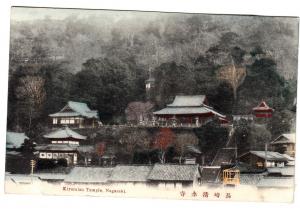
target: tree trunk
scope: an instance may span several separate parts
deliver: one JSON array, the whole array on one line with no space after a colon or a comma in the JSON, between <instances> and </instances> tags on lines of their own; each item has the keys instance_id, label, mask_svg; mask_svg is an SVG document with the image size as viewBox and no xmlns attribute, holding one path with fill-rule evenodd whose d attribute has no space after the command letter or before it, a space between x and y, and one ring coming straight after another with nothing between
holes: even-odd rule
<instances>
[{"instance_id":1,"label":"tree trunk","mask_svg":"<svg viewBox=\"0 0 300 211\"><path fill-rule=\"evenodd\" d=\"M28 128L29 134L31 131L32 117L32 107L30 107L29 111L30 109L29 114L29 123Z\"/></svg>"},{"instance_id":2,"label":"tree trunk","mask_svg":"<svg viewBox=\"0 0 300 211\"><path fill-rule=\"evenodd\" d=\"M160 160L163 165L165 162L165 152L163 152L162 151Z\"/></svg>"}]
</instances>

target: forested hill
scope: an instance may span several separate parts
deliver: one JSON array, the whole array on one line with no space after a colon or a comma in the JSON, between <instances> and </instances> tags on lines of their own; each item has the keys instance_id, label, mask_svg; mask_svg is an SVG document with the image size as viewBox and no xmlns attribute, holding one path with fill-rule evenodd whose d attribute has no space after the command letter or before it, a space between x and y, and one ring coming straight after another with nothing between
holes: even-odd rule
<instances>
[{"instance_id":1,"label":"forested hill","mask_svg":"<svg viewBox=\"0 0 300 211\"><path fill-rule=\"evenodd\" d=\"M91 108L99 110L100 118L106 123L125 123L124 110L131 101L145 101L145 81L149 76L150 69L156 80L153 100L158 108L171 101L176 94L206 94L212 106L224 114L239 113L246 113L263 99L279 111L291 109L296 92L297 52L297 18L284 18L245 16L199 15L191 14L157 13L91 11L92 14L83 16L74 14L63 18L54 15L39 19L23 20L12 15L10 51L8 130L23 130L31 132L34 127L36 133L44 127L48 114L58 111L68 100L87 102ZM32 87L36 87L34 92L30 91Z\"/></svg>"}]
</instances>

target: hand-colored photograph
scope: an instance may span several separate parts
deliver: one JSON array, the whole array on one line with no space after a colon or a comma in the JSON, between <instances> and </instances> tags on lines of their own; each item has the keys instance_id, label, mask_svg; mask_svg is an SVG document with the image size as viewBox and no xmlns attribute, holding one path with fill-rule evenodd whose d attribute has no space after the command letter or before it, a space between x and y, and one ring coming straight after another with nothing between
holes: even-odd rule
<instances>
[{"instance_id":1,"label":"hand-colored photograph","mask_svg":"<svg viewBox=\"0 0 300 211\"><path fill-rule=\"evenodd\" d=\"M5 172L5 193L26 194L161 198L218 201L293 202L295 182L296 111L299 28L299 17L293 17L155 12L27 7L12 7L11 11Z\"/></svg>"}]
</instances>

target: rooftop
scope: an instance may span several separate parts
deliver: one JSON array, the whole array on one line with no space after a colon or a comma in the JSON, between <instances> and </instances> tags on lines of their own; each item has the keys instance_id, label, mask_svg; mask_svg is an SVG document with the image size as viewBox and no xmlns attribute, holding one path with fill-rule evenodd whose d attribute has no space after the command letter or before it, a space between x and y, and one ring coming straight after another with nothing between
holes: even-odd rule
<instances>
[{"instance_id":1,"label":"rooftop","mask_svg":"<svg viewBox=\"0 0 300 211\"><path fill-rule=\"evenodd\" d=\"M83 136L74 131L67 127L65 127L61 129L58 129L50 133L43 136L44 138L53 139L59 139L72 138L82 140L84 140L88 137L84 136Z\"/></svg>"},{"instance_id":2,"label":"rooftop","mask_svg":"<svg viewBox=\"0 0 300 211\"><path fill-rule=\"evenodd\" d=\"M295 133L292 133L288 134L283 134L278 137L273 141L271 142L272 146L274 144L279 144L294 143L296 142L296 137Z\"/></svg>"},{"instance_id":3,"label":"rooftop","mask_svg":"<svg viewBox=\"0 0 300 211\"><path fill-rule=\"evenodd\" d=\"M240 174L240 183L244 185L254 185L256 186L259 182L260 180L264 178L265 174L266 173L260 173L256 174L250 173L248 174Z\"/></svg>"},{"instance_id":4,"label":"rooftop","mask_svg":"<svg viewBox=\"0 0 300 211\"><path fill-rule=\"evenodd\" d=\"M41 151L49 151L47 150L52 151L73 151L77 150L77 146L74 146L66 144L49 144L47 145L42 145L36 146L36 150Z\"/></svg>"},{"instance_id":5,"label":"rooftop","mask_svg":"<svg viewBox=\"0 0 300 211\"><path fill-rule=\"evenodd\" d=\"M177 95L174 100L172 104L167 105L167 107L198 107L203 105L204 103L205 105L206 96L204 95Z\"/></svg>"},{"instance_id":6,"label":"rooftop","mask_svg":"<svg viewBox=\"0 0 300 211\"><path fill-rule=\"evenodd\" d=\"M86 103L79 102L69 101L65 107L60 111L56 113L48 115L52 117L71 116L81 116L89 118L100 118L98 117L98 113L96 110L92 110L88 107ZM71 110L73 111L70 111Z\"/></svg>"},{"instance_id":7,"label":"rooftop","mask_svg":"<svg viewBox=\"0 0 300 211\"><path fill-rule=\"evenodd\" d=\"M148 180L167 181L193 181L196 177L200 178L198 167L198 165L186 165L166 164L155 164L153 168L148 177Z\"/></svg>"},{"instance_id":8,"label":"rooftop","mask_svg":"<svg viewBox=\"0 0 300 211\"><path fill-rule=\"evenodd\" d=\"M138 165L117 165L113 170L111 176L109 180L111 181L118 182L146 182L149 174L153 167L154 166Z\"/></svg>"},{"instance_id":9,"label":"rooftop","mask_svg":"<svg viewBox=\"0 0 300 211\"><path fill-rule=\"evenodd\" d=\"M262 101L259 105L253 108L254 112L256 110L267 110L265 111L269 110L273 110L271 111L275 110L273 109L267 105L268 104L264 101Z\"/></svg>"},{"instance_id":10,"label":"rooftop","mask_svg":"<svg viewBox=\"0 0 300 211\"><path fill-rule=\"evenodd\" d=\"M266 151L251 151L247 153L244 153L246 154L239 156L241 157L249 153L250 153L259 157L263 159L267 159L269 161L289 161L294 159L289 156L284 154L279 154L281 153L271 151L267 151L267 153L264 152Z\"/></svg>"},{"instance_id":11,"label":"rooftop","mask_svg":"<svg viewBox=\"0 0 300 211\"><path fill-rule=\"evenodd\" d=\"M6 137L6 148L20 148L24 142L24 141L30 139L24 134L26 133L9 132L7 132Z\"/></svg>"},{"instance_id":12,"label":"rooftop","mask_svg":"<svg viewBox=\"0 0 300 211\"><path fill-rule=\"evenodd\" d=\"M113 168L93 167L74 167L71 171L66 177L64 181L66 182L75 183L103 183L107 182L112 172Z\"/></svg>"},{"instance_id":13,"label":"rooftop","mask_svg":"<svg viewBox=\"0 0 300 211\"><path fill-rule=\"evenodd\" d=\"M172 115L189 114L199 114L212 113L220 117L225 118L227 117L217 112L210 108L206 107L168 107L161 110L152 113L158 115L162 114L167 115Z\"/></svg>"}]
</instances>

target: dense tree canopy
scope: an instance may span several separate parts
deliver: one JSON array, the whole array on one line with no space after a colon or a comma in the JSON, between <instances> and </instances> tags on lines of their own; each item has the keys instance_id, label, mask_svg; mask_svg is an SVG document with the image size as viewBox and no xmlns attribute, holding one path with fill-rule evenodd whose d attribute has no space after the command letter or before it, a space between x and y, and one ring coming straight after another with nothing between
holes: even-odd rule
<instances>
[{"instance_id":1,"label":"dense tree canopy","mask_svg":"<svg viewBox=\"0 0 300 211\"><path fill-rule=\"evenodd\" d=\"M297 36L296 23L293 19L281 18L197 15L189 14L162 14L150 13L146 16L141 13L120 12L121 19L103 11L96 16L84 17L69 16L61 20L52 18L38 19L28 22L12 20L11 33L8 109L8 129L28 132L33 127L43 129L49 114L57 111L69 100L86 102L92 109L98 110L101 120L106 124L125 123L125 108L132 102L142 102L146 101L145 81L149 76L150 69L155 79L155 85L152 102L157 110L172 101L177 94L205 94L208 98L209 104L222 113L227 114L237 113L246 114L263 99L278 113L274 115L274 122L268 126L273 135L288 130L290 126L276 121L290 122L295 116L291 110L296 93L297 46L295 42ZM40 93L44 93L43 102L37 105L29 118L31 105L25 102L31 98L19 95L26 86L24 80L26 76L44 83ZM246 72L246 76L237 71L233 76L229 66ZM27 125L30 119L32 126Z\"/></svg>"}]
</instances>

